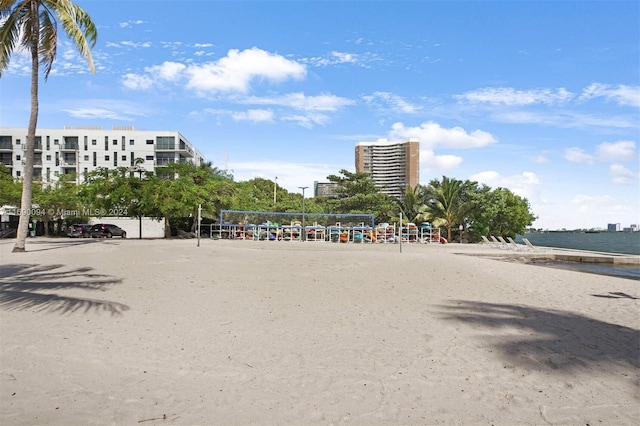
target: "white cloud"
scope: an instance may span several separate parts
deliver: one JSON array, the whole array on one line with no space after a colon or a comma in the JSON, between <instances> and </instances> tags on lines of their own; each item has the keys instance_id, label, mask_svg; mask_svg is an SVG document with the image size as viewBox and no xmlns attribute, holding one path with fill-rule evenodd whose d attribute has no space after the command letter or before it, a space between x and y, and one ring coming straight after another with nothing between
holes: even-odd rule
<instances>
[{"instance_id":1,"label":"white cloud","mask_svg":"<svg viewBox=\"0 0 640 426\"><path fill-rule=\"evenodd\" d=\"M384 111L392 110L391 112L406 114L414 114L423 110L423 106L412 104L400 96L387 92L375 92L371 95L363 96L363 99L369 104L377 107Z\"/></svg>"},{"instance_id":2,"label":"white cloud","mask_svg":"<svg viewBox=\"0 0 640 426\"><path fill-rule=\"evenodd\" d=\"M280 82L289 79L300 79L306 76L306 70L305 66L287 59L280 55L270 53L255 47L241 51L235 49L229 50L227 56L216 61L200 65L192 65L187 68L186 72L189 78L187 88L203 93L218 92L228 92L232 91L244 93L249 90L251 82L255 80L266 80L274 82Z\"/></svg>"},{"instance_id":3,"label":"white cloud","mask_svg":"<svg viewBox=\"0 0 640 426\"><path fill-rule=\"evenodd\" d=\"M565 159L571 162L577 163L581 163L592 164L595 162L595 156L585 153L583 149L576 147L566 148L564 155Z\"/></svg>"},{"instance_id":4,"label":"white cloud","mask_svg":"<svg viewBox=\"0 0 640 426\"><path fill-rule=\"evenodd\" d=\"M145 75L141 75L129 73L123 76L122 82L124 86L130 89L135 90L145 90L150 88L153 84L153 80L149 76Z\"/></svg>"},{"instance_id":5,"label":"white cloud","mask_svg":"<svg viewBox=\"0 0 640 426\"><path fill-rule=\"evenodd\" d=\"M620 162L637 161L637 156L635 146L635 142L631 141L620 141L611 143L605 142L598 145L595 154L590 154L584 151L582 148L576 147L567 148L564 153L565 159L571 162L589 164L593 164L597 161L608 162Z\"/></svg>"},{"instance_id":6,"label":"white cloud","mask_svg":"<svg viewBox=\"0 0 640 426\"><path fill-rule=\"evenodd\" d=\"M505 111L491 114L493 118L499 121L510 123L527 124L539 124L547 126L554 126L568 128L576 128L592 126L600 127L633 128L637 127L637 121L632 118L611 116L612 117L601 116L597 116L566 111L539 112L527 111Z\"/></svg>"},{"instance_id":7,"label":"white cloud","mask_svg":"<svg viewBox=\"0 0 640 426\"><path fill-rule=\"evenodd\" d=\"M343 107L356 103L349 99L326 94L315 96L307 96L303 93L291 93L282 96L268 97L249 97L241 101L241 103L259 105L272 105L283 106L306 111L335 111Z\"/></svg>"},{"instance_id":8,"label":"white cloud","mask_svg":"<svg viewBox=\"0 0 640 426\"><path fill-rule=\"evenodd\" d=\"M130 20L128 21L120 22L119 25L120 28L126 28L131 27L135 25L141 25L145 23L144 21L140 20Z\"/></svg>"},{"instance_id":9,"label":"white cloud","mask_svg":"<svg viewBox=\"0 0 640 426\"><path fill-rule=\"evenodd\" d=\"M640 179L640 174L632 171L628 169L621 165L615 164L610 165L610 175L613 183L622 185L637 184Z\"/></svg>"},{"instance_id":10,"label":"white cloud","mask_svg":"<svg viewBox=\"0 0 640 426\"><path fill-rule=\"evenodd\" d=\"M182 73L187 67L183 64L175 62L165 61L163 64L145 68L145 71L150 74L157 79L160 79L168 81L174 81L178 80L181 76Z\"/></svg>"},{"instance_id":11,"label":"white cloud","mask_svg":"<svg viewBox=\"0 0 640 426\"><path fill-rule=\"evenodd\" d=\"M152 46L151 42L138 42L128 41L124 41L119 44L123 46L134 48L148 48Z\"/></svg>"},{"instance_id":12,"label":"white cloud","mask_svg":"<svg viewBox=\"0 0 640 426\"><path fill-rule=\"evenodd\" d=\"M539 199L539 192L541 181L535 173L526 171L519 175L509 176L502 176L496 171L484 171L471 176L470 180L484 184L494 189L500 187L508 189L517 195L526 198L532 203Z\"/></svg>"},{"instance_id":13,"label":"white cloud","mask_svg":"<svg viewBox=\"0 0 640 426\"><path fill-rule=\"evenodd\" d=\"M615 86L599 83L593 83L584 89L579 99L584 101L599 97L603 97L608 100L612 100L616 102L620 105L638 107L640 107L640 86L633 86L621 85Z\"/></svg>"},{"instance_id":14,"label":"white cloud","mask_svg":"<svg viewBox=\"0 0 640 426\"><path fill-rule=\"evenodd\" d=\"M256 109L252 109L245 111L232 113L232 118L236 121L266 122L272 122L274 118L274 114L272 110Z\"/></svg>"},{"instance_id":15,"label":"white cloud","mask_svg":"<svg viewBox=\"0 0 640 426\"><path fill-rule=\"evenodd\" d=\"M496 142L496 138L488 132L476 130L469 133L464 129L460 127L455 127L447 129L442 127L437 123L429 121L421 124L419 127L405 127L403 123L394 123L388 137L393 140L398 139L418 138L423 148L439 146L450 148L477 148L487 146Z\"/></svg>"},{"instance_id":16,"label":"white cloud","mask_svg":"<svg viewBox=\"0 0 640 426\"><path fill-rule=\"evenodd\" d=\"M147 116L147 112L140 105L121 99L83 99L70 102L66 100L61 100L61 104L67 105L73 104L73 108L61 108L61 110L66 112L75 118L91 120L99 120L106 119L124 121L133 121L135 118Z\"/></svg>"},{"instance_id":17,"label":"white cloud","mask_svg":"<svg viewBox=\"0 0 640 426\"><path fill-rule=\"evenodd\" d=\"M465 93L461 95L454 95L454 98L472 103L486 103L496 105L506 105L510 106L517 105L549 104L564 103L570 100L574 95L563 87L555 90L550 89L522 90L517 90L513 88L484 88Z\"/></svg>"},{"instance_id":18,"label":"white cloud","mask_svg":"<svg viewBox=\"0 0 640 426\"><path fill-rule=\"evenodd\" d=\"M546 163L549 161L544 154L540 154L531 158L534 163L541 164Z\"/></svg>"},{"instance_id":19,"label":"white cloud","mask_svg":"<svg viewBox=\"0 0 640 426\"><path fill-rule=\"evenodd\" d=\"M289 121L294 122L300 126L306 128L312 128L316 125L324 125L330 121L329 117L327 115L319 113L309 113L302 115L287 115L282 118L283 121Z\"/></svg>"},{"instance_id":20,"label":"white cloud","mask_svg":"<svg viewBox=\"0 0 640 426\"><path fill-rule=\"evenodd\" d=\"M332 51L330 55L334 58L337 63L356 63L358 55L349 53Z\"/></svg>"},{"instance_id":21,"label":"white cloud","mask_svg":"<svg viewBox=\"0 0 640 426\"><path fill-rule=\"evenodd\" d=\"M312 66L319 67L324 67L341 64L352 64L363 67L366 67L368 62L377 60L377 56L369 53L361 54L333 51L326 55L300 59L301 63L306 63Z\"/></svg>"},{"instance_id":22,"label":"white cloud","mask_svg":"<svg viewBox=\"0 0 640 426\"><path fill-rule=\"evenodd\" d=\"M614 143L602 142L597 148L597 154L600 159L607 161L616 161L620 162L633 160L636 158L635 141L619 141Z\"/></svg>"},{"instance_id":23,"label":"white cloud","mask_svg":"<svg viewBox=\"0 0 640 426\"><path fill-rule=\"evenodd\" d=\"M462 157L453 155L436 155L432 150L426 149L422 149L420 152L420 167L426 169L424 175L432 175L435 171L442 172L449 171L458 168L463 161Z\"/></svg>"},{"instance_id":24,"label":"white cloud","mask_svg":"<svg viewBox=\"0 0 640 426\"><path fill-rule=\"evenodd\" d=\"M145 67L145 74L128 73L123 78L123 84L129 89L145 90L151 88L156 81L161 80L176 82L183 78L188 79L186 87L199 93L224 92L247 92L253 80L264 80L279 82L292 78L296 79L303 78L306 74L306 68L294 61L290 61L279 55L270 53L260 49L253 48L242 51L230 50L227 56L216 61L203 64L187 65L178 62L166 61L160 65ZM307 98L308 104L325 102L330 99L338 98L324 95L317 97ZM290 95L295 98L300 99L305 95Z\"/></svg>"}]
</instances>

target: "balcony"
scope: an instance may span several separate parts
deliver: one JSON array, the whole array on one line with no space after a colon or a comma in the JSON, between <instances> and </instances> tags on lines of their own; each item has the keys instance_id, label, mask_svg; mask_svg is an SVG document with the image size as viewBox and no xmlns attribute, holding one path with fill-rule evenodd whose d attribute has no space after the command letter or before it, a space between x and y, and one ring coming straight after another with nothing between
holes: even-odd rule
<instances>
[{"instance_id":1,"label":"balcony","mask_svg":"<svg viewBox=\"0 0 640 426\"><path fill-rule=\"evenodd\" d=\"M79 143L67 142L60 145L60 151L75 151L79 150Z\"/></svg>"}]
</instances>

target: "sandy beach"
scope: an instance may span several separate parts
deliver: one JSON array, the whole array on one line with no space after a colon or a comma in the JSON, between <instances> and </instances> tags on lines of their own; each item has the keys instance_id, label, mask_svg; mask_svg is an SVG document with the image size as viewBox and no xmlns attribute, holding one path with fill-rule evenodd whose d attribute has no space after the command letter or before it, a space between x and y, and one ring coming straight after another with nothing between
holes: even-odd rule
<instances>
[{"instance_id":1,"label":"sandy beach","mask_svg":"<svg viewBox=\"0 0 640 426\"><path fill-rule=\"evenodd\" d=\"M474 245L408 245L381 245L215 240L166 240L112 240L28 239L27 253L12 254L13 241L0 239L0 425L342 425L625 425L640 424L640 287L638 281L481 257L493 249Z\"/></svg>"}]
</instances>

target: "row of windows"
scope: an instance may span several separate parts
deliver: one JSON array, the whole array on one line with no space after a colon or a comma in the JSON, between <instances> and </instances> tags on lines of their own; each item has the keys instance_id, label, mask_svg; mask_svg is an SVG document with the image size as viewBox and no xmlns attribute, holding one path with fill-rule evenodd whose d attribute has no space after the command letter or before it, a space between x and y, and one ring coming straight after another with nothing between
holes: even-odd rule
<instances>
[{"instance_id":1,"label":"row of windows","mask_svg":"<svg viewBox=\"0 0 640 426\"><path fill-rule=\"evenodd\" d=\"M145 141L147 145L152 145L156 144L156 149L167 150L175 150L175 136L157 136L156 139L148 139ZM76 136L64 136L62 146L59 139L53 139L53 145L61 146L63 150L79 150L79 138ZM0 149L12 149L12 136L0 135ZM42 136L36 136L36 149L42 150ZM50 136L45 136L45 144L46 150L51 150L51 140ZM120 142L121 150L125 150L127 145L126 137L122 136ZM108 136L104 136L104 149L109 151L110 142ZM84 136L83 145L84 150L88 150L89 141L87 136ZM190 150L184 141L180 140L180 149L186 149ZM111 146L118 146L119 142L118 139L112 139ZM97 146L98 142L97 139L91 139L91 146ZM135 146L135 139L129 139L128 146ZM21 139L15 139L15 145L21 145Z\"/></svg>"}]
</instances>

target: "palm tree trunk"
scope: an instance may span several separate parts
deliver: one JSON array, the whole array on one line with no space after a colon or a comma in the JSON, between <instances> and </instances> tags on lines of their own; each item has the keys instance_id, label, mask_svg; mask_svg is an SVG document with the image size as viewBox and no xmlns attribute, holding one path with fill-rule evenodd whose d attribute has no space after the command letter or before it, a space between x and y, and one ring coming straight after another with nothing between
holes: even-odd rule
<instances>
[{"instance_id":1,"label":"palm tree trunk","mask_svg":"<svg viewBox=\"0 0 640 426\"><path fill-rule=\"evenodd\" d=\"M28 130L23 183L19 221L16 237L16 242L13 248L12 252L25 252L26 237L29 230L30 215L32 207L32 192L33 170L36 140L36 131L39 105L38 100L38 88L39 66L38 50L39 36L39 27L36 23L33 27L33 35L30 49L32 61L31 84L31 109ZM33 2L33 7L35 10L32 15L37 17L37 3Z\"/></svg>"}]
</instances>

